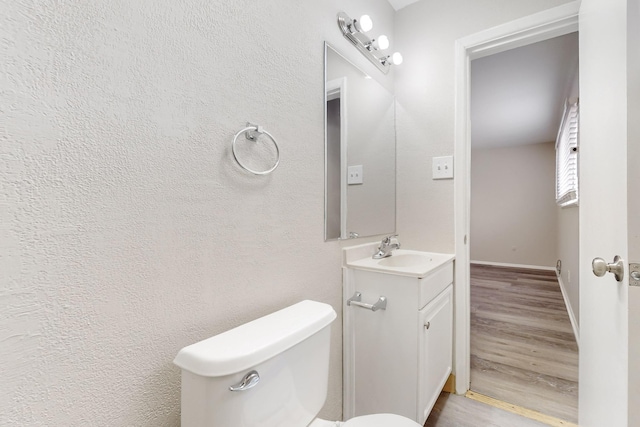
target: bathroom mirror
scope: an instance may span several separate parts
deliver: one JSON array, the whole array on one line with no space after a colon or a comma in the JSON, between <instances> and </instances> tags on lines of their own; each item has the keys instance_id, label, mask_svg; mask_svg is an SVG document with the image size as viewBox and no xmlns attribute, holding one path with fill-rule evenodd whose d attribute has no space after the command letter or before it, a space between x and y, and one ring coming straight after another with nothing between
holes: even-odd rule
<instances>
[{"instance_id":1,"label":"bathroom mirror","mask_svg":"<svg viewBox=\"0 0 640 427\"><path fill-rule=\"evenodd\" d=\"M395 103L394 96L378 82L352 64L325 42L325 240L345 239L391 233L395 232L396 196L396 164Z\"/></svg>"}]
</instances>

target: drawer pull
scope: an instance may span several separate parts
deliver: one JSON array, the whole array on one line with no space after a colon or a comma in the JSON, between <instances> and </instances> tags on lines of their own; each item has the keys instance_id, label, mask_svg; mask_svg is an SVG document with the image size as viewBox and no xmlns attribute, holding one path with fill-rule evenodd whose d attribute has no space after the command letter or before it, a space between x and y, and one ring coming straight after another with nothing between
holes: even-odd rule
<instances>
[{"instance_id":1,"label":"drawer pull","mask_svg":"<svg viewBox=\"0 0 640 427\"><path fill-rule=\"evenodd\" d=\"M427 331L430 327L430 322L427 322L424 326L424 327Z\"/></svg>"},{"instance_id":2,"label":"drawer pull","mask_svg":"<svg viewBox=\"0 0 640 427\"><path fill-rule=\"evenodd\" d=\"M374 311L381 310L386 310L387 300L385 296L380 296L377 302L373 304L367 304L361 302L362 298L362 294L359 292L355 292L353 296L347 300L346 305L349 306L353 305Z\"/></svg>"}]
</instances>

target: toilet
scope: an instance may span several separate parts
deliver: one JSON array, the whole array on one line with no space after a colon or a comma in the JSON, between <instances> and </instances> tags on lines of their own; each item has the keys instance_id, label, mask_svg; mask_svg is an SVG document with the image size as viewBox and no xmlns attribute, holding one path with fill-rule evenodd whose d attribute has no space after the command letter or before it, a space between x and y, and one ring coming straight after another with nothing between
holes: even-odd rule
<instances>
[{"instance_id":1,"label":"toilet","mask_svg":"<svg viewBox=\"0 0 640 427\"><path fill-rule=\"evenodd\" d=\"M330 326L337 314L329 304L306 300L181 349L173 362L182 369L181 404L181 427L418 427L422 426L407 418L392 414L375 414L356 417L344 422L322 420L316 416L323 406L326 398L329 368Z\"/></svg>"}]
</instances>

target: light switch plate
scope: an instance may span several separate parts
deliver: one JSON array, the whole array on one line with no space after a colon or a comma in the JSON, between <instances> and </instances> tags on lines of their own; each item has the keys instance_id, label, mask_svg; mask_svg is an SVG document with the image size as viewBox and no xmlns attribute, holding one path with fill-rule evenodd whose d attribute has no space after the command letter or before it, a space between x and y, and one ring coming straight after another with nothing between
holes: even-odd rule
<instances>
[{"instance_id":1,"label":"light switch plate","mask_svg":"<svg viewBox=\"0 0 640 427\"><path fill-rule=\"evenodd\" d=\"M363 165L354 165L348 167L348 171L347 184L352 185L363 184Z\"/></svg>"},{"instance_id":2,"label":"light switch plate","mask_svg":"<svg viewBox=\"0 0 640 427\"><path fill-rule=\"evenodd\" d=\"M453 170L453 156L445 156L441 157L434 157L432 165L432 177L434 180L439 179L451 179L454 177Z\"/></svg>"}]
</instances>

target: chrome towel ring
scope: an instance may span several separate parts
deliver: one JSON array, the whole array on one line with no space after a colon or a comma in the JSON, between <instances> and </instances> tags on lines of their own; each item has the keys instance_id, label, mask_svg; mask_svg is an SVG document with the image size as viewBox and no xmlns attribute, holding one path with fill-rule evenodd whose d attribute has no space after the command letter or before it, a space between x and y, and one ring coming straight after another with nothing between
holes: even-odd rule
<instances>
[{"instance_id":1,"label":"chrome towel ring","mask_svg":"<svg viewBox=\"0 0 640 427\"><path fill-rule=\"evenodd\" d=\"M241 167L251 173L258 175L265 175L271 173L278 167L280 160L280 151L277 143L274 137L261 126L247 123L247 127L243 128L235 134L232 145L232 150L234 158ZM244 133L246 138L246 139L257 142L258 138L261 134L268 136L275 146L276 152L276 163L270 168L263 171L256 171L248 167L241 162L236 151L236 143L239 136Z\"/></svg>"}]
</instances>

